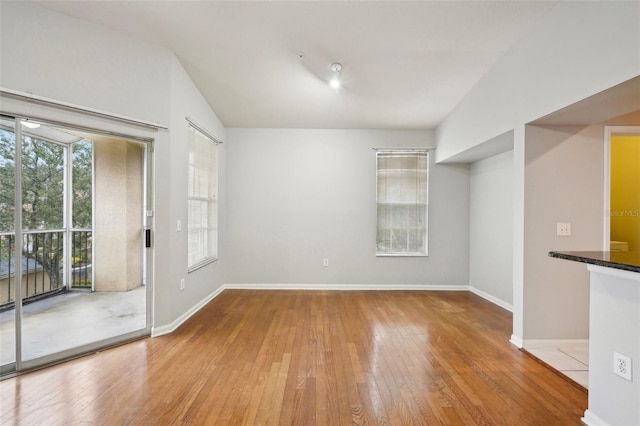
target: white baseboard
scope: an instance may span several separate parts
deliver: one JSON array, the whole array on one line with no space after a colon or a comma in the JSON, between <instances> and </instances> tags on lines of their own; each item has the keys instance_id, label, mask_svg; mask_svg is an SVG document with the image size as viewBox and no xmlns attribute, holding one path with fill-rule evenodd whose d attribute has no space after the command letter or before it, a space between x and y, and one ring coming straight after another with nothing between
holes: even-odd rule
<instances>
[{"instance_id":1,"label":"white baseboard","mask_svg":"<svg viewBox=\"0 0 640 426\"><path fill-rule=\"evenodd\" d=\"M507 303L485 292L474 287L469 286L469 291L497 305L510 312L513 312L513 305Z\"/></svg>"},{"instance_id":2,"label":"white baseboard","mask_svg":"<svg viewBox=\"0 0 640 426\"><path fill-rule=\"evenodd\" d=\"M558 348L562 347L565 348L569 348L574 346L581 347L588 346L589 339L527 339L522 341L524 349L545 349Z\"/></svg>"},{"instance_id":3,"label":"white baseboard","mask_svg":"<svg viewBox=\"0 0 640 426\"><path fill-rule=\"evenodd\" d=\"M400 285L396 284L298 284L294 283L286 284L269 284L252 283L248 284L225 284L224 289L261 290L313 290L350 291L392 291L396 290L437 291L468 291L469 287L465 285L429 285L415 284L417 285L405 284Z\"/></svg>"},{"instance_id":4,"label":"white baseboard","mask_svg":"<svg viewBox=\"0 0 640 426\"><path fill-rule=\"evenodd\" d=\"M585 425L590 426L609 426L609 424L589 410L588 408L584 413L584 417L581 418L581 420Z\"/></svg>"},{"instance_id":5,"label":"white baseboard","mask_svg":"<svg viewBox=\"0 0 640 426\"><path fill-rule=\"evenodd\" d=\"M519 337L514 334L512 334L510 339L509 341L517 347L521 349L522 347L523 349L523 340Z\"/></svg>"},{"instance_id":6,"label":"white baseboard","mask_svg":"<svg viewBox=\"0 0 640 426\"><path fill-rule=\"evenodd\" d=\"M221 293L225 289L224 285L210 294L204 299L200 301L190 309L183 314L175 320L169 324L158 327L153 327L151 331L151 337L156 337L173 332L188 319Z\"/></svg>"}]
</instances>

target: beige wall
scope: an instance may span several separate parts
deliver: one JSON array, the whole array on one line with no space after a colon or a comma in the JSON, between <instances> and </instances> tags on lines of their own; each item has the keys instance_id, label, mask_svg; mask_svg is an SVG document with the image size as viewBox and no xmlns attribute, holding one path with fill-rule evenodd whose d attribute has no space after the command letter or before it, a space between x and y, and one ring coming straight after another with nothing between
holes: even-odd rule
<instances>
[{"instance_id":1,"label":"beige wall","mask_svg":"<svg viewBox=\"0 0 640 426\"><path fill-rule=\"evenodd\" d=\"M585 127L581 126L527 126L526 134L524 236L524 340L553 339L586 339L589 335L589 274L583 264L558 260L548 256L548 251L589 250L601 250L603 246L603 156L604 150L603 125ZM569 237L556 236L556 226L558 222L571 223L572 233Z\"/></svg>"},{"instance_id":2,"label":"beige wall","mask_svg":"<svg viewBox=\"0 0 640 426\"><path fill-rule=\"evenodd\" d=\"M95 249L94 262L96 291L126 291L142 285L142 217L143 149L135 144L118 140L102 138L94 141L95 169L95 205L94 222L95 234L94 239Z\"/></svg>"},{"instance_id":3,"label":"beige wall","mask_svg":"<svg viewBox=\"0 0 640 426\"><path fill-rule=\"evenodd\" d=\"M126 230L127 242L126 250L127 254L127 289L131 289L142 285L142 252L143 238L142 234L143 200L143 170L144 152L142 147L131 143L127 143L127 173L126 177L127 185L126 201L127 211L127 226Z\"/></svg>"}]
</instances>

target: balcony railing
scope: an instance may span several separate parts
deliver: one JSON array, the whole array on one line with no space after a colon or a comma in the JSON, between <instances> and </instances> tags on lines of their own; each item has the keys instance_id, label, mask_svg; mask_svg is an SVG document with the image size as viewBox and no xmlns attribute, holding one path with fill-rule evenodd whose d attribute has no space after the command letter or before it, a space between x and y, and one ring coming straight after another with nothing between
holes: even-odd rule
<instances>
[{"instance_id":1,"label":"balcony railing","mask_svg":"<svg viewBox=\"0 0 640 426\"><path fill-rule=\"evenodd\" d=\"M24 304L67 290L67 286L65 282L64 239L67 231L61 230L53 231L29 231L23 233L22 255L19 261L21 265L22 275L21 280L16 280L15 271L16 262L15 255L15 235L11 233L0 233L0 311L12 308L15 303L14 294L16 285L20 282L22 300ZM68 281L73 288L91 288L91 254L92 236L90 230L72 230L70 239L71 247L69 251L71 255L70 275Z\"/></svg>"},{"instance_id":2,"label":"balcony railing","mask_svg":"<svg viewBox=\"0 0 640 426\"><path fill-rule=\"evenodd\" d=\"M71 234L72 254L71 273L70 281L72 288L92 288L92 231L85 229L83 230L72 230Z\"/></svg>"}]
</instances>

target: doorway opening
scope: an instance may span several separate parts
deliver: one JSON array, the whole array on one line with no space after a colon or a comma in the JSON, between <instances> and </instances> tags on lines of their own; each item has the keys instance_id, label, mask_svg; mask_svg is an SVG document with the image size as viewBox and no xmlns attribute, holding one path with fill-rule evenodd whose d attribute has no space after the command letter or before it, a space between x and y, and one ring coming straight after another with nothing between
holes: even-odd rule
<instances>
[{"instance_id":1,"label":"doorway opening","mask_svg":"<svg viewBox=\"0 0 640 426\"><path fill-rule=\"evenodd\" d=\"M610 126L605 128L605 169L604 200L605 205L604 236L604 251L640 251L640 193L637 188L640 181L640 127L634 126Z\"/></svg>"}]
</instances>

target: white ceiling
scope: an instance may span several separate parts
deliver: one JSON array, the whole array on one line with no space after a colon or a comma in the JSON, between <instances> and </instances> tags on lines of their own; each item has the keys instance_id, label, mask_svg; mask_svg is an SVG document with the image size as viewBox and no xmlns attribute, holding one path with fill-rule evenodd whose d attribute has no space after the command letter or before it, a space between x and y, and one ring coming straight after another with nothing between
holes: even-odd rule
<instances>
[{"instance_id":1,"label":"white ceiling","mask_svg":"<svg viewBox=\"0 0 640 426\"><path fill-rule=\"evenodd\" d=\"M75 17L94 22L141 39L168 47L175 53L199 89L226 127L431 129L437 126L501 55L530 29L539 17L555 5L557 1L514 1L336 1L246 2L242 1L40 1L40 5ZM344 87L338 90L330 88L326 81L330 65L334 60L343 64ZM304 51L304 60L298 57Z\"/></svg>"}]
</instances>

